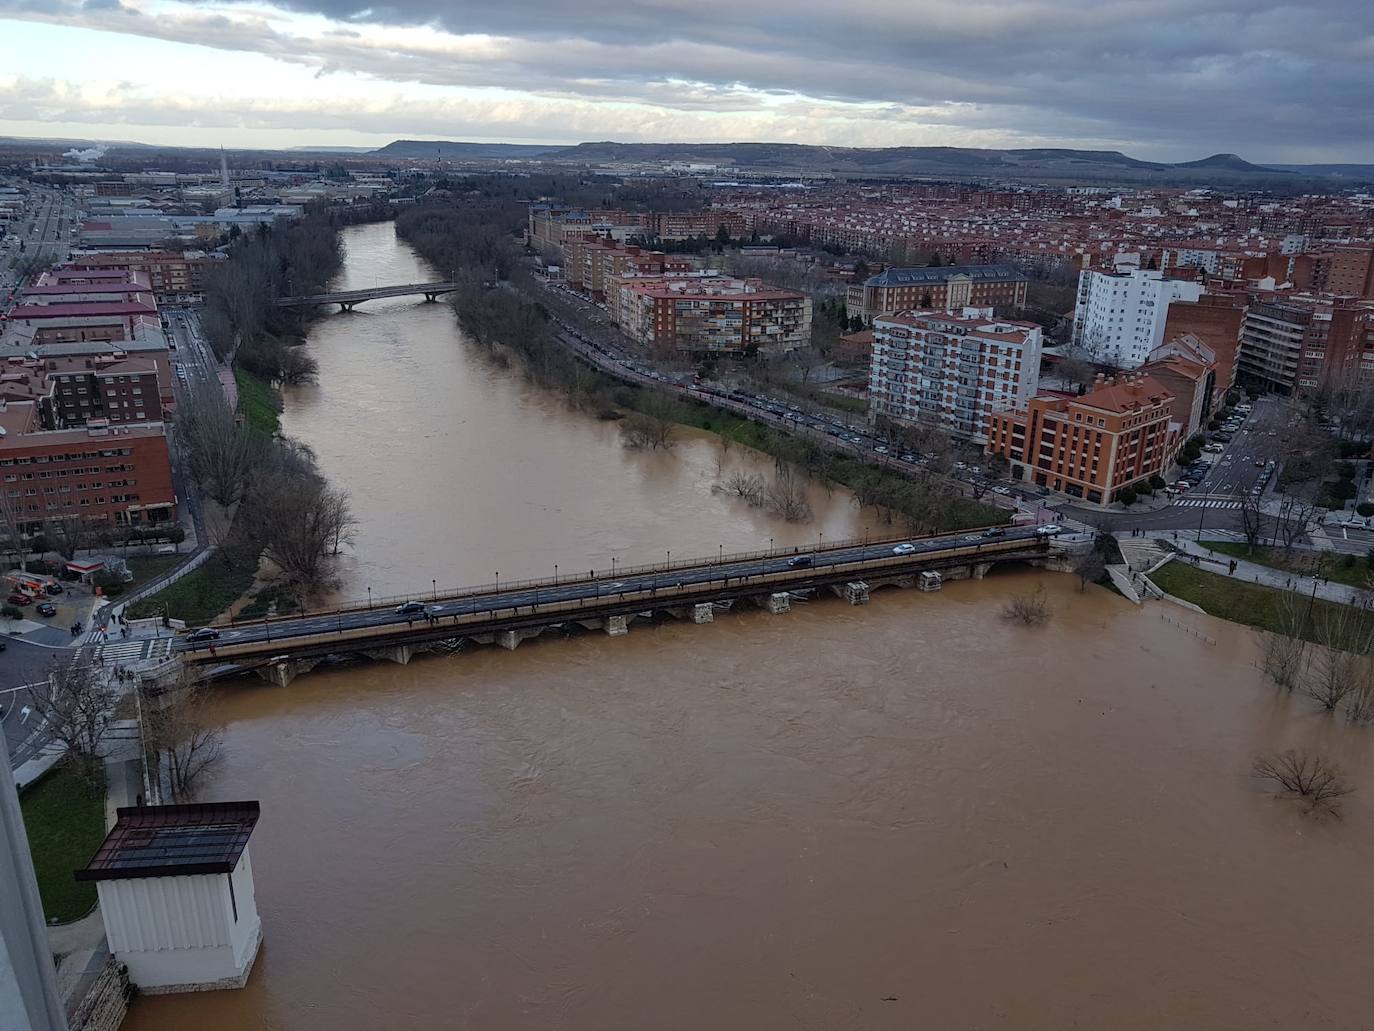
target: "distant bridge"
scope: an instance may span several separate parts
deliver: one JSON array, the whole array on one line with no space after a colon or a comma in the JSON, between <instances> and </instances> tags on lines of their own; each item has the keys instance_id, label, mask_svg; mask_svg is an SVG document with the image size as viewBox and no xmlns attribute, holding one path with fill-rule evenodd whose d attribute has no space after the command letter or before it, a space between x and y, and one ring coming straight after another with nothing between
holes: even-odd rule
<instances>
[{"instance_id":1,"label":"distant bridge","mask_svg":"<svg viewBox=\"0 0 1374 1031\"><path fill-rule=\"evenodd\" d=\"M342 311L350 311L359 303L371 299L417 295L423 295L427 302L434 302L440 295L454 291L458 285L452 281L419 283L377 287L312 295L306 295L278 298L273 303L275 307L306 307L330 304L339 304Z\"/></svg>"},{"instance_id":2,"label":"distant bridge","mask_svg":"<svg viewBox=\"0 0 1374 1031\"><path fill-rule=\"evenodd\" d=\"M831 592L859 605L867 602L870 589L886 585L915 586L922 572L937 571L947 578L980 577L997 562L1020 562L1069 569L1068 551L1076 546L1037 534L1034 527L1007 527L993 530L871 542L844 542L802 550L782 549L646 566L484 586L457 591L422 590L409 597L273 619L246 620L219 627L216 640L177 640L176 653L182 663L197 665L215 674L252 671L282 686L328 657L360 656L403 663L422 651L455 652L477 645L496 644L510 649L546 631L603 630L612 637L626 633L632 621L670 616L704 623L741 601L775 612L786 612L794 599L806 599L818 591ZM417 611L397 610L406 601Z\"/></svg>"}]
</instances>

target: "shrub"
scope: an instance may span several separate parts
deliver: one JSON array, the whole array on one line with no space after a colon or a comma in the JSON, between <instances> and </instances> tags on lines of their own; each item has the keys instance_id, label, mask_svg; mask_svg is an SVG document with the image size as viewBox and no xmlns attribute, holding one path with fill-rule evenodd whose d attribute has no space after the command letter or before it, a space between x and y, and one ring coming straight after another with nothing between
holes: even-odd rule
<instances>
[{"instance_id":1,"label":"shrub","mask_svg":"<svg viewBox=\"0 0 1374 1031\"><path fill-rule=\"evenodd\" d=\"M1137 500L1137 493L1133 487L1127 486L1119 491L1116 499L1126 506L1133 505Z\"/></svg>"},{"instance_id":2,"label":"shrub","mask_svg":"<svg viewBox=\"0 0 1374 1031\"><path fill-rule=\"evenodd\" d=\"M102 593L108 597L114 597L123 592L125 585L123 578L116 574L107 570L101 570L93 575L92 580L93 584L101 589Z\"/></svg>"},{"instance_id":3,"label":"shrub","mask_svg":"<svg viewBox=\"0 0 1374 1031\"><path fill-rule=\"evenodd\" d=\"M1331 496L1343 502L1356 496L1357 490L1353 482L1349 480L1343 479L1328 488Z\"/></svg>"},{"instance_id":4,"label":"shrub","mask_svg":"<svg viewBox=\"0 0 1374 1031\"><path fill-rule=\"evenodd\" d=\"M0 617L13 620L23 618L23 612L19 607L6 603L0 609Z\"/></svg>"},{"instance_id":5,"label":"shrub","mask_svg":"<svg viewBox=\"0 0 1374 1031\"><path fill-rule=\"evenodd\" d=\"M1374 502L1366 501L1356 506L1356 512L1362 517L1367 518L1374 515Z\"/></svg>"},{"instance_id":6,"label":"shrub","mask_svg":"<svg viewBox=\"0 0 1374 1031\"><path fill-rule=\"evenodd\" d=\"M1149 479L1149 484L1152 489L1157 490L1164 489L1167 485L1163 477L1158 474L1153 474Z\"/></svg>"}]
</instances>

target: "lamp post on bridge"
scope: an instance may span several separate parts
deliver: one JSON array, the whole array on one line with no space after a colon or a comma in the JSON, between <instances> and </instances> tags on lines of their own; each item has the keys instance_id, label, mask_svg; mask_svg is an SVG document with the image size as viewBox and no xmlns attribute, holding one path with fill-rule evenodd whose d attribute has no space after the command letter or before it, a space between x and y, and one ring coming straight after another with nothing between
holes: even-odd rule
<instances>
[{"instance_id":1,"label":"lamp post on bridge","mask_svg":"<svg viewBox=\"0 0 1374 1031\"><path fill-rule=\"evenodd\" d=\"M368 606L369 612L372 608L372 590L370 586L367 587L368 597Z\"/></svg>"},{"instance_id":2,"label":"lamp post on bridge","mask_svg":"<svg viewBox=\"0 0 1374 1031\"><path fill-rule=\"evenodd\" d=\"M671 550L665 549L667 560L667 568L671 571Z\"/></svg>"},{"instance_id":3,"label":"lamp post on bridge","mask_svg":"<svg viewBox=\"0 0 1374 1031\"><path fill-rule=\"evenodd\" d=\"M433 600L437 602L437 578L432 578L432 582Z\"/></svg>"},{"instance_id":4,"label":"lamp post on bridge","mask_svg":"<svg viewBox=\"0 0 1374 1031\"><path fill-rule=\"evenodd\" d=\"M554 562L554 569L555 573L554 580L555 585L557 585L559 576L558 569L558 564Z\"/></svg>"}]
</instances>

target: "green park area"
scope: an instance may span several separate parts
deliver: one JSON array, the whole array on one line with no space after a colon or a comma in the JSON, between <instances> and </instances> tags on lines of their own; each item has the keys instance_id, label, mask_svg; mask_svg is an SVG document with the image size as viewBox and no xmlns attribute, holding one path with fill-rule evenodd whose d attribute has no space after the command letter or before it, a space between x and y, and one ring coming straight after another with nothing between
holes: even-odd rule
<instances>
[{"instance_id":1,"label":"green park area","mask_svg":"<svg viewBox=\"0 0 1374 1031\"><path fill-rule=\"evenodd\" d=\"M21 793L21 806L45 916L49 922L68 922L82 917L96 905L96 892L94 883L75 881L73 873L88 863L105 836L104 784L93 784L84 779L73 766L62 764Z\"/></svg>"}]
</instances>

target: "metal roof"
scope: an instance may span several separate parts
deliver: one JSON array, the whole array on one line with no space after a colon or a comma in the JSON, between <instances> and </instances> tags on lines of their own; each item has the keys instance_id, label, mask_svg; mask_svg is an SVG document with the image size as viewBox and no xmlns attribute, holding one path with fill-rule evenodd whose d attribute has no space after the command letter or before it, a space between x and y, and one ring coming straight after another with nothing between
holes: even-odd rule
<instances>
[{"instance_id":1,"label":"metal roof","mask_svg":"<svg viewBox=\"0 0 1374 1031\"><path fill-rule=\"evenodd\" d=\"M882 287L944 283L955 277L964 277L974 281L1019 282L1028 278L1010 265L997 265L978 265L901 268L891 268L865 281L865 286Z\"/></svg>"},{"instance_id":2,"label":"metal roof","mask_svg":"<svg viewBox=\"0 0 1374 1031\"><path fill-rule=\"evenodd\" d=\"M116 823L87 867L74 873L78 881L92 881L233 872L260 814L258 801L229 802L118 808Z\"/></svg>"}]
</instances>

